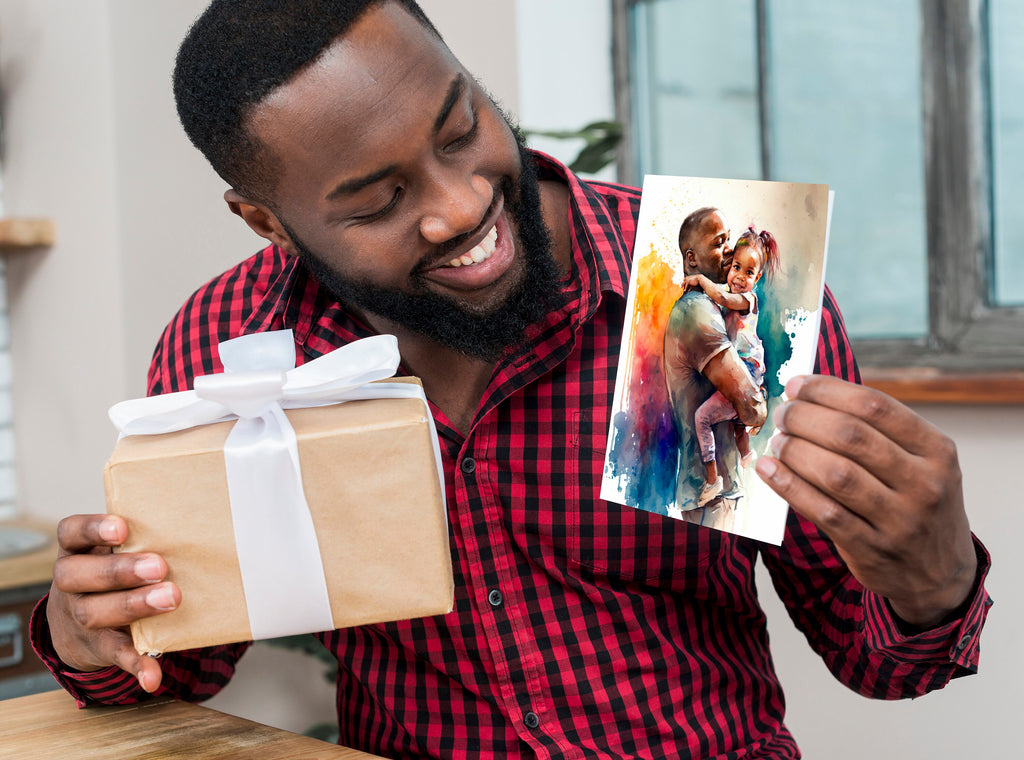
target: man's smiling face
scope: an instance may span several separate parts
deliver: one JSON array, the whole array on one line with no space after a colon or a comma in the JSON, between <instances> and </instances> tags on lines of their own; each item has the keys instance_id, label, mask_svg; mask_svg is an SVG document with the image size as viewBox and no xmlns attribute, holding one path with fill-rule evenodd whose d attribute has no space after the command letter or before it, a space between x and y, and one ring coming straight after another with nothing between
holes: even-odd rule
<instances>
[{"instance_id":1,"label":"man's smiling face","mask_svg":"<svg viewBox=\"0 0 1024 760\"><path fill-rule=\"evenodd\" d=\"M273 211L290 236L289 253L301 256L319 280L347 304L398 323L470 355L491 359L520 336L525 326L542 315L558 274L550 256L535 183L513 132L498 109L437 37L397 5L386 3L372 8L316 61L262 101L249 116L249 129L276 158L282 169L274 190Z\"/></svg>"},{"instance_id":2,"label":"man's smiling face","mask_svg":"<svg viewBox=\"0 0 1024 760\"><path fill-rule=\"evenodd\" d=\"M690 238L688 247L684 252L684 261L687 274L701 273L716 283L724 283L729 268L732 262L732 250L728 243L730 232L719 212L715 211L705 216Z\"/></svg>"}]
</instances>

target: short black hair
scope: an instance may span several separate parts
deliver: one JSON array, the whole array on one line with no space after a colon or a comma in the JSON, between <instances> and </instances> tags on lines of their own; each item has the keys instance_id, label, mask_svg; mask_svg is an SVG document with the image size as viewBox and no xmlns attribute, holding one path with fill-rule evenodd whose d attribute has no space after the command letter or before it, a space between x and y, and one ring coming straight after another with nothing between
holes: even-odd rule
<instances>
[{"instance_id":1,"label":"short black hair","mask_svg":"<svg viewBox=\"0 0 1024 760\"><path fill-rule=\"evenodd\" d=\"M696 232L706 217L713 213L718 213L718 208L710 206L706 206L698 209L690 213L684 220L680 227L678 242L680 251L685 257L686 249L690 247L690 240L694 232Z\"/></svg>"},{"instance_id":2,"label":"short black hair","mask_svg":"<svg viewBox=\"0 0 1024 760\"><path fill-rule=\"evenodd\" d=\"M397 2L440 39L438 33L415 0L214 0L195 22L178 50L172 83L178 114L187 135L226 183L246 197L270 205L280 167L276 157L246 130L246 121L253 108L277 88L285 84L314 61L370 7L388 2Z\"/></svg>"}]
</instances>

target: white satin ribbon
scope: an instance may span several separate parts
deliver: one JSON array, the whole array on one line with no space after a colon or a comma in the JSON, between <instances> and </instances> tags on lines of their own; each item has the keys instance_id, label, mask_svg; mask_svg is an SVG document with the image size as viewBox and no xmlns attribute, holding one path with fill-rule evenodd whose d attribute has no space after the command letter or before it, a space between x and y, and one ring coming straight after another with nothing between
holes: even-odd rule
<instances>
[{"instance_id":1,"label":"white satin ribbon","mask_svg":"<svg viewBox=\"0 0 1024 760\"><path fill-rule=\"evenodd\" d=\"M159 434L236 418L225 445L224 454L235 539L252 636L256 639L334 629L322 562L310 512L303 491L295 432L282 409L326 405L348 400L382 398L421 398L426 408L426 399L419 384L372 382L393 376L400 359L395 337L386 334L354 342L296 368L292 330L245 335L219 344L219 350L225 373L196 377L193 390L125 401L110 408L110 419L123 435ZM445 484L432 416L424 410L429 423L442 495Z\"/></svg>"}]
</instances>

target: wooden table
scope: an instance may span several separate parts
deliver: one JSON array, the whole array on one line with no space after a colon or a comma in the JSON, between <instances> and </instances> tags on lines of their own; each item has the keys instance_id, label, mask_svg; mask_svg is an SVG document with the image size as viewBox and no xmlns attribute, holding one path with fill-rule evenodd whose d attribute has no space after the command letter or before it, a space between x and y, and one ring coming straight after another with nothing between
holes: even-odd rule
<instances>
[{"instance_id":1,"label":"wooden table","mask_svg":"<svg viewBox=\"0 0 1024 760\"><path fill-rule=\"evenodd\" d=\"M330 744L225 714L197 705L169 700L156 700L127 707L90 707L78 710L72 697L61 690L0 701L0 760L161 760L179 758L198 760L279 760L320 759L373 760L376 756Z\"/></svg>"}]
</instances>

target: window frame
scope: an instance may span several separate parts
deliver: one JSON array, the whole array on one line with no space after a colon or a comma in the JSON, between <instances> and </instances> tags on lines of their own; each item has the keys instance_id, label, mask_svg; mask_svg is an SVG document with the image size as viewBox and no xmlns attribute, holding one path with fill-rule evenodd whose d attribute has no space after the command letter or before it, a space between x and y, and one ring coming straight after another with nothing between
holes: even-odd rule
<instances>
[{"instance_id":1,"label":"window frame","mask_svg":"<svg viewBox=\"0 0 1024 760\"><path fill-rule=\"evenodd\" d=\"M957 401L1024 404L1024 308L992 306L986 275L993 263L992 128L988 60L988 0L921 0L922 97L924 125L926 236L928 251L928 335L916 339L854 340L853 345L867 382L907 401ZM636 184L639 180L633 158L629 34L629 9L650 0L612 0L613 36L612 48L617 120L624 125L624 139L617 156L620 179ZM766 53L766 0L754 0L758 23L762 158L764 176L771 177L766 90L769 64Z\"/></svg>"}]
</instances>

